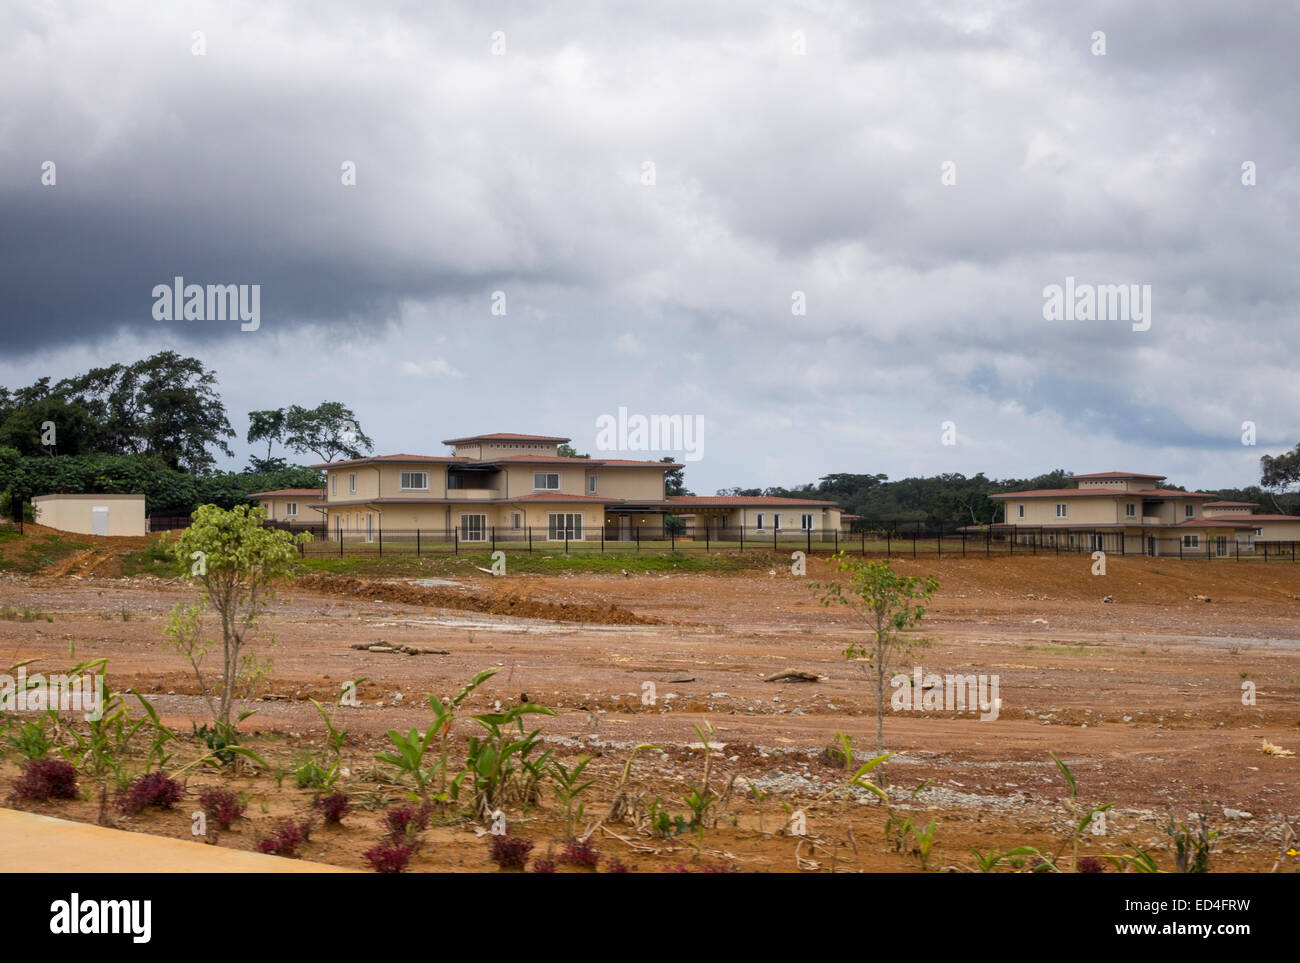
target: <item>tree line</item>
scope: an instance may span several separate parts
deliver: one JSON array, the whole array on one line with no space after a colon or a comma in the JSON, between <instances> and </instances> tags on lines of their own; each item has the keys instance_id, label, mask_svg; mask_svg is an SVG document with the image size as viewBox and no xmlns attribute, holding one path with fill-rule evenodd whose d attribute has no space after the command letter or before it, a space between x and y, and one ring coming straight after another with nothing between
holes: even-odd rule
<instances>
[{"instance_id":1,"label":"tree line","mask_svg":"<svg viewBox=\"0 0 1300 963\"><path fill-rule=\"evenodd\" d=\"M6 507L15 493L25 499L45 493L144 493L150 514L187 514L202 503L228 508L246 502L253 492L293 487L322 487L321 473L273 453L275 443L296 455L315 455L320 461L360 457L374 449L353 411L341 402L327 400L314 408L298 406L249 412L248 443L267 445L265 458L254 453L245 471L216 471L217 455L233 456L229 440L237 436L217 390L217 375L199 360L167 350L130 364L115 363L55 382L47 376L17 390L0 386L0 497Z\"/></svg>"}]
</instances>

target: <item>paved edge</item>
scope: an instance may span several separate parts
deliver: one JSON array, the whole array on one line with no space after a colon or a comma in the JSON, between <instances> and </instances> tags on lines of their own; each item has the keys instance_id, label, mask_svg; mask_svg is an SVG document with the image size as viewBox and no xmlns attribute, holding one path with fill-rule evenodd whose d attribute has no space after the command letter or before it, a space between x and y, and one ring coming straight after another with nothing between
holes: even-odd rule
<instances>
[{"instance_id":1,"label":"paved edge","mask_svg":"<svg viewBox=\"0 0 1300 963\"><path fill-rule=\"evenodd\" d=\"M342 873L358 871L326 864L224 848L219 846L121 830L15 810L0 808L0 866L5 871L72 873Z\"/></svg>"}]
</instances>

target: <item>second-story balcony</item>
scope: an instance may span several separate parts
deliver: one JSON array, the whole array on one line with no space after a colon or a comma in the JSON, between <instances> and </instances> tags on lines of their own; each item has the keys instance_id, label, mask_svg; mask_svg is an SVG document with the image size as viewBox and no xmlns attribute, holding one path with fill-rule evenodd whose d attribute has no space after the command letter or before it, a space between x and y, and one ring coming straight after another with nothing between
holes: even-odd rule
<instances>
[{"instance_id":1,"label":"second-story balcony","mask_svg":"<svg viewBox=\"0 0 1300 963\"><path fill-rule=\"evenodd\" d=\"M487 500L499 497L498 491L493 488L449 488L446 493L446 497L450 500Z\"/></svg>"}]
</instances>

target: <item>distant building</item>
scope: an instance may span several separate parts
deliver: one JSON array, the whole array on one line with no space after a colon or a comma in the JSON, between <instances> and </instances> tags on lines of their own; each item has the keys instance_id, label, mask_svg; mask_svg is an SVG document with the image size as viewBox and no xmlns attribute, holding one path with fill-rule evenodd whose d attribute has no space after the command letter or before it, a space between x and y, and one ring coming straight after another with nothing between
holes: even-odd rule
<instances>
[{"instance_id":1,"label":"distant building","mask_svg":"<svg viewBox=\"0 0 1300 963\"><path fill-rule=\"evenodd\" d=\"M497 533L532 529L534 537L552 540L633 540L640 531L662 533L666 516L694 515L689 531L696 539L723 536L734 538L742 528L748 537L806 530L827 533L840 530L841 512L835 502L773 497L666 495L665 475L684 465L657 461L559 456L557 448L569 438L510 433L497 433L447 439L452 455L391 454L312 465L326 474L324 511L331 534L360 534L373 539L378 530L455 530L462 541L486 541L494 528Z\"/></svg>"},{"instance_id":2,"label":"distant building","mask_svg":"<svg viewBox=\"0 0 1300 963\"><path fill-rule=\"evenodd\" d=\"M1040 489L990 495L1004 504L1004 522L989 526L970 526L966 531L991 529L1000 535L1042 545L1152 555L1197 555L1224 556L1255 551L1257 543L1300 540L1300 516L1252 514L1253 503L1221 501L1212 493L1178 491L1157 486L1167 476L1115 471L1073 476L1076 488Z\"/></svg>"}]
</instances>

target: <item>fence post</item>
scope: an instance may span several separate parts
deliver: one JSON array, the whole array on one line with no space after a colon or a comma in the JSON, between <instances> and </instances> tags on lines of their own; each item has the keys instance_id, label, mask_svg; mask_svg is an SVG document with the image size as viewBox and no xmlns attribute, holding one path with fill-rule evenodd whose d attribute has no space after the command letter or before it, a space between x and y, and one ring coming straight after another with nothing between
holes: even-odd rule
<instances>
[{"instance_id":1,"label":"fence post","mask_svg":"<svg viewBox=\"0 0 1300 963\"><path fill-rule=\"evenodd\" d=\"M811 554L811 528L806 530L806 554Z\"/></svg>"},{"instance_id":2,"label":"fence post","mask_svg":"<svg viewBox=\"0 0 1300 963\"><path fill-rule=\"evenodd\" d=\"M634 532L636 544L636 550L639 554L640 547L639 532L640 531L639 527L635 527Z\"/></svg>"},{"instance_id":3,"label":"fence post","mask_svg":"<svg viewBox=\"0 0 1300 963\"><path fill-rule=\"evenodd\" d=\"M989 557L991 550L991 522L990 527L986 528L986 557Z\"/></svg>"},{"instance_id":4,"label":"fence post","mask_svg":"<svg viewBox=\"0 0 1300 963\"><path fill-rule=\"evenodd\" d=\"M383 554L383 541L382 518L382 514L379 519L378 530L378 552L380 558Z\"/></svg>"},{"instance_id":5,"label":"fence post","mask_svg":"<svg viewBox=\"0 0 1300 963\"><path fill-rule=\"evenodd\" d=\"M743 521L739 527L740 539L740 550L743 554L744 548L744 526Z\"/></svg>"},{"instance_id":6,"label":"fence post","mask_svg":"<svg viewBox=\"0 0 1300 963\"><path fill-rule=\"evenodd\" d=\"M458 527L452 529L454 550L454 554L458 555L459 550L458 537L459 532Z\"/></svg>"},{"instance_id":7,"label":"fence post","mask_svg":"<svg viewBox=\"0 0 1300 963\"><path fill-rule=\"evenodd\" d=\"M670 551L675 552L675 527L670 529Z\"/></svg>"},{"instance_id":8,"label":"fence post","mask_svg":"<svg viewBox=\"0 0 1300 963\"><path fill-rule=\"evenodd\" d=\"M343 558L343 539L342 528L340 527L336 529L338 535L339 545L339 556Z\"/></svg>"},{"instance_id":9,"label":"fence post","mask_svg":"<svg viewBox=\"0 0 1300 963\"><path fill-rule=\"evenodd\" d=\"M420 543L421 537L419 527L416 531L417 541L417 560L420 556L421 552L421 547Z\"/></svg>"},{"instance_id":10,"label":"fence post","mask_svg":"<svg viewBox=\"0 0 1300 963\"><path fill-rule=\"evenodd\" d=\"M886 558L891 557L892 549L892 530L887 528L885 533L886 537L887 550L886 551Z\"/></svg>"},{"instance_id":11,"label":"fence post","mask_svg":"<svg viewBox=\"0 0 1300 963\"><path fill-rule=\"evenodd\" d=\"M777 551L777 530L775 524L772 531L773 539L773 549L774 555Z\"/></svg>"},{"instance_id":12,"label":"fence post","mask_svg":"<svg viewBox=\"0 0 1300 963\"><path fill-rule=\"evenodd\" d=\"M567 556L569 548L569 529L566 523L564 530L564 552Z\"/></svg>"},{"instance_id":13,"label":"fence post","mask_svg":"<svg viewBox=\"0 0 1300 963\"><path fill-rule=\"evenodd\" d=\"M710 541L710 535L709 526L706 520L705 528L706 544L706 552L709 551Z\"/></svg>"},{"instance_id":14,"label":"fence post","mask_svg":"<svg viewBox=\"0 0 1300 963\"><path fill-rule=\"evenodd\" d=\"M528 550L531 555L533 550L532 541L532 527L530 524L527 528L528 540Z\"/></svg>"},{"instance_id":15,"label":"fence post","mask_svg":"<svg viewBox=\"0 0 1300 963\"><path fill-rule=\"evenodd\" d=\"M495 553L495 524L490 527L490 539L491 551Z\"/></svg>"},{"instance_id":16,"label":"fence post","mask_svg":"<svg viewBox=\"0 0 1300 963\"><path fill-rule=\"evenodd\" d=\"M915 559L917 552L917 537L919 529L919 525L914 525L912 541L912 554Z\"/></svg>"},{"instance_id":17,"label":"fence post","mask_svg":"<svg viewBox=\"0 0 1300 963\"><path fill-rule=\"evenodd\" d=\"M603 524L601 528L600 550L603 555L605 548L605 530Z\"/></svg>"},{"instance_id":18,"label":"fence post","mask_svg":"<svg viewBox=\"0 0 1300 963\"><path fill-rule=\"evenodd\" d=\"M839 528L837 527L833 530L833 534L835 553L839 554L838 541Z\"/></svg>"}]
</instances>

